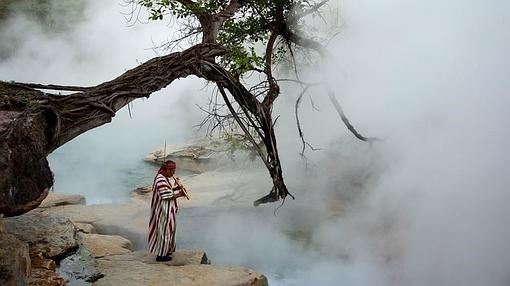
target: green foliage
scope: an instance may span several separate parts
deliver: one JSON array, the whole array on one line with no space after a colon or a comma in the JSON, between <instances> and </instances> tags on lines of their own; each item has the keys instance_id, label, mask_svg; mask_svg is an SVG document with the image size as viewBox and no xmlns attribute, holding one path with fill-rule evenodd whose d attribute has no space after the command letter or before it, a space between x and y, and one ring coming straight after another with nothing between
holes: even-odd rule
<instances>
[{"instance_id":1,"label":"green foliage","mask_svg":"<svg viewBox=\"0 0 510 286\"><path fill-rule=\"evenodd\" d=\"M162 20L165 15L172 15L178 18L185 18L193 15L199 13L214 13L218 12L225 7L228 3L228 1L215 0L211 1L199 1L192 5L186 6L182 5L179 1L171 0L139 0L139 4L148 9L149 13L149 19L154 20Z\"/></svg>"},{"instance_id":2,"label":"green foliage","mask_svg":"<svg viewBox=\"0 0 510 286\"><path fill-rule=\"evenodd\" d=\"M285 21L311 8L316 2L304 0L276 0L272 1L258 0L244 1L234 15L226 20L219 31L216 41L228 50L228 54L220 59L222 65L235 75L239 77L254 69L263 70L265 62L265 47L272 31L277 28L274 23ZM190 19L198 26L197 16L204 14L213 14L223 11L231 0L220 0L204 1L196 0L187 5L181 4L187 1L167 0L135 0L141 5L147 9L151 20L162 20L167 14L179 19ZM271 55L273 62L277 62L289 56L285 43L276 48ZM301 29L302 22L291 23ZM195 30L201 29L197 26Z\"/></svg>"}]
</instances>

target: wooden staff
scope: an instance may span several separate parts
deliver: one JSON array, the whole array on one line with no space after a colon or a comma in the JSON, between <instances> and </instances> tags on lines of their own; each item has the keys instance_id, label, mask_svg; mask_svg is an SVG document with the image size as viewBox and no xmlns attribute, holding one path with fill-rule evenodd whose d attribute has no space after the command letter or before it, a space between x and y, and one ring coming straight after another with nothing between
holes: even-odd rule
<instances>
[{"instance_id":1,"label":"wooden staff","mask_svg":"<svg viewBox=\"0 0 510 286\"><path fill-rule=\"evenodd\" d=\"M183 193L187 200L189 200L189 197L187 192L184 186L181 184L179 179L174 176L172 176L172 177L176 183L180 188L180 189Z\"/></svg>"}]
</instances>

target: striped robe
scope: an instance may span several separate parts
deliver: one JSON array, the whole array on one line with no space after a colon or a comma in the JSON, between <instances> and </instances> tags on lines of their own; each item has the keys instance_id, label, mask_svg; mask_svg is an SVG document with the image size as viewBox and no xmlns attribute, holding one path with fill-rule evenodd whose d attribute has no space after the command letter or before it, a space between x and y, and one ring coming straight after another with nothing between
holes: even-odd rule
<instances>
[{"instance_id":1,"label":"striped robe","mask_svg":"<svg viewBox=\"0 0 510 286\"><path fill-rule=\"evenodd\" d=\"M178 209L175 195L176 195L181 191L172 191L172 187L176 186L175 182L171 183L170 180L161 174L158 174L154 179L152 200L151 203L151 213L149 225L149 234L148 239L150 252L159 256L164 256L168 254L172 254L175 250L175 237L176 223L175 216Z\"/></svg>"}]
</instances>

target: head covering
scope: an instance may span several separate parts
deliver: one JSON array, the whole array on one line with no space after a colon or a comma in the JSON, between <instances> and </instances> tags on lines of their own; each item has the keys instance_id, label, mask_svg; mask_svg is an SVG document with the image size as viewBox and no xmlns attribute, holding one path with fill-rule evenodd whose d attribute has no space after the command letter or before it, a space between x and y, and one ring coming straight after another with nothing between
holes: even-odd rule
<instances>
[{"instance_id":1,"label":"head covering","mask_svg":"<svg viewBox=\"0 0 510 286\"><path fill-rule=\"evenodd\" d=\"M176 169L176 163L174 161L168 160L170 161L165 161L162 166L162 168L167 169Z\"/></svg>"},{"instance_id":2,"label":"head covering","mask_svg":"<svg viewBox=\"0 0 510 286\"><path fill-rule=\"evenodd\" d=\"M160 168L158 172L161 172L162 171L171 169L175 170L176 168L176 163L174 161L168 160L170 161L165 161Z\"/></svg>"}]
</instances>

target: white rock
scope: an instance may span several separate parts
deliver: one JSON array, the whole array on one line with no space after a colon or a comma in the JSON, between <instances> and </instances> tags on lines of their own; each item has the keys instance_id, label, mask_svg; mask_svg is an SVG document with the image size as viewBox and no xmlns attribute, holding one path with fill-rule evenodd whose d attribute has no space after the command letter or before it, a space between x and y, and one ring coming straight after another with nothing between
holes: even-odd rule
<instances>
[{"instance_id":1,"label":"white rock","mask_svg":"<svg viewBox=\"0 0 510 286\"><path fill-rule=\"evenodd\" d=\"M45 208L64 205L84 205L86 202L85 197L81 196L82 195L62 194L56 194L52 192L50 192L47 197L43 200L39 206L39 208Z\"/></svg>"},{"instance_id":2,"label":"white rock","mask_svg":"<svg viewBox=\"0 0 510 286\"><path fill-rule=\"evenodd\" d=\"M89 234L85 233L81 233L80 236L82 240L83 245L93 256L97 258L106 256L123 254L130 253L132 249L132 245L130 241L120 236L116 235Z\"/></svg>"}]
</instances>

